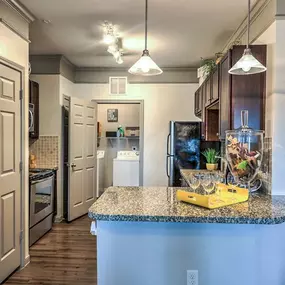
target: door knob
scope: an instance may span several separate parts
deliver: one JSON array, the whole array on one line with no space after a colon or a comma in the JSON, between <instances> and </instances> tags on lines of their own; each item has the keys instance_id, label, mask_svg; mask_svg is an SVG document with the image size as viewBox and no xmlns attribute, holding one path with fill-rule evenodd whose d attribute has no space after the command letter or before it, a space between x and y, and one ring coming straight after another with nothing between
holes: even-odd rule
<instances>
[{"instance_id":1,"label":"door knob","mask_svg":"<svg viewBox=\"0 0 285 285\"><path fill-rule=\"evenodd\" d=\"M71 163L71 167L74 168L76 167L76 164L75 163Z\"/></svg>"}]
</instances>

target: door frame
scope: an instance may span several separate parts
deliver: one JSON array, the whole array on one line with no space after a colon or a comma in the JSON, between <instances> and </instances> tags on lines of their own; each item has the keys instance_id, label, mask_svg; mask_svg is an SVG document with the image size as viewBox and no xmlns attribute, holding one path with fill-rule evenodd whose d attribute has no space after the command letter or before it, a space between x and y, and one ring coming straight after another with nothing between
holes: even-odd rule
<instances>
[{"instance_id":1,"label":"door frame","mask_svg":"<svg viewBox=\"0 0 285 285\"><path fill-rule=\"evenodd\" d=\"M0 57L0 64L6 65L6 66L19 72L20 74L20 88L22 91L22 99L20 103L20 142L21 146L19 152L20 150L20 162L22 162L22 170L20 170L20 210L21 214L20 219L20 232L21 236L20 245L20 268L24 267L30 262L29 249L26 253L25 246L26 238L25 234L28 233L27 237L29 237L29 226L25 227L25 222L28 214L28 209L26 209L25 199L26 197L25 192L28 196L29 192L29 184L25 182L25 177L28 176L28 170L26 166L26 162L29 154L25 151L28 149L28 143L26 146L25 142L29 137L29 135L25 128L27 120L25 114L27 113L25 106L29 107L28 106L28 97L26 97L25 88L26 88L25 79L25 67L14 62L1 56ZM27 255L27 258L24 257Z\"/></svg>"},{"instance_id":2,"label":"door frame","mask_svg":"<svg viewBox=\"0 0 285 285\"><path fill-rule=\"evenodd\" d=\"M139 141L140 153L139 172L139 185L143 187L144 179L143 175L144 173L144 167L143 169L144 163L144 100L135 100L129 99L131 100L121 99L92 99L92 101L94 101L98 104L140 104L140 126L139 124L140 130L140 137ZM97 118L97 123L98 121L98 116Z\"/></svg>"}]
</instances>

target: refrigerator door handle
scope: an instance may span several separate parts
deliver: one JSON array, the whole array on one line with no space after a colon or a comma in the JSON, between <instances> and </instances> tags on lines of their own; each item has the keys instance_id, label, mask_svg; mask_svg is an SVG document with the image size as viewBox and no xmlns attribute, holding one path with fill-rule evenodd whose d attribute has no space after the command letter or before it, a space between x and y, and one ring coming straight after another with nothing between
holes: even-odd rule
<instances>
[{"instance_id":1,"label":"refrigerator door handle","mask_svg":"<svg viewBox=\"0 0 285 285\"><path fill-rule=\"evenodd\" d=\"M170 155L169 150L170 134L168 134L167 139L167 155Z\"/></svg>"},{"instance_id":2,"label":"refrigerator door handle","mask_svg":"<svg viewBox=\"0 0 285 285\"><path fill-rule=\"evenodd\" d=\"M171 156L167 155L166 158L166 173L169 179L170 178L169 171L168 173L169 167L169 157Z\"/></svg>"}]
</instances>

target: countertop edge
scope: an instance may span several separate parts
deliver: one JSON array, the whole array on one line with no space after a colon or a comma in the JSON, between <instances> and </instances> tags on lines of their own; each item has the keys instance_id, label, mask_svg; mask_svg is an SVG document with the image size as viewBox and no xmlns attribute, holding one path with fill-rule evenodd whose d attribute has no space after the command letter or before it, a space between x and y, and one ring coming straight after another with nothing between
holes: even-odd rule
<instances>
[{"instance_id":1,"label":"countertop edge","mask_svg":"<svg viewBox=\"0 0 285 285\"><path fill-rule=\"evenodd\" d=\"M91 211L88 212L88 217L93 220L104 221L117 222L121 221L122 222L159 222L182 223L188 223L199 224L197 223L206 224L241 224L246 225L244 224L251 225L276 225L281 224L285 222L285 216L283 217L268 219L270 218L251 218L243 217L245 218L239 217L235 218L231 217L230 218L222 217L191 217L157 216L147 216L115 215L95 214Z\"/></svg>"}]
</instances>

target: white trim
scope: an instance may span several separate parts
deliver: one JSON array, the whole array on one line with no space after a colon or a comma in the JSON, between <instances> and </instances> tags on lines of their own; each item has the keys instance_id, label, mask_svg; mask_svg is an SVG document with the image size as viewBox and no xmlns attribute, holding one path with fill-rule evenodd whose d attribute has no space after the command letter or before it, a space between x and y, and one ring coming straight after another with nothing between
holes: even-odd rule
<instances>
[{"instance_id":1,"label":"white trim","mask_svg":"<svg viewBox=\"0 0 285 285\"><path fill-rule=\"evenodd\" d=\"M35 19L34 15L23 5L18 2L19 1L13 0L3 0L4 4L5 3L15 11L24 19L29 23L34 21Z\"/></svg>"},{"instance_id":2,"label":"white trim","mask_svg":"<svg viewBox=\"0 0 285 285\"><path fill-rule=\"evenodd\" d=\"M0 23L4 25L14 33L20 37L24 40L29 43L31 43L31 42L26 36L21 33L15 28L10 24L2 18L0 18Z\"/></svg>"},{"instance_id":3,"label":"white trim","mask_svg":"<svg viewBox=\"0 0 285 285\"><path fill-rule=\"evenodd\" d=\"M26 213L25 204L25 194L29 194L29 188L28 184L25 184L25 172L27 171L25 163L26 159L26 155L25 142L25 134L29 135L25 130L26 121L25 114L25 105L27 99L25 95L25 68L18 64L5 58L0 56L0 63L1 63L19 72L21 77L20 90L22 90L23 97L21 101L20 108L20 136L21 144L20 155L20 159L23 163L23 166L20 177L21 181L21 186L20 193L21 191L20 211L21 215L20 220L20 231L24 233L20 243L20 269L26 266L29 259L29 252L25 252L25 232L29 232L29 228L25 229L25 219L28 214L28 210ZM27 258L26 256L27 253ZM27 190L26 187L27 186Z\"/></svg>"},{"instance_id":4,"label":"white trim","mask_svg":"<svg viewBox=\"0 0 285 285\"><path fill-rule=\"evenodd\" d=\"M131 100L121 99L93 99L90 101L92 101L96 102L98 107L98 104L140 104L140 126L139 124L140 130L139 146L140 148L140 161L139 170L140 168L139 175L139 185L143 187L144 177L144 100L135 100L129 99Z\"/></svg>"},{"instance_id":5,"label":"white trim","mask_svg":"<svg viewBox=\"0 0 285 285\"><path fill-rule=\"evenodd\" d=\"M30 255L28 255L25 259L23 264L24 265L20 267L19 270L20 271L24 269L30 262Z\"/></svg>"}]
</instances>

